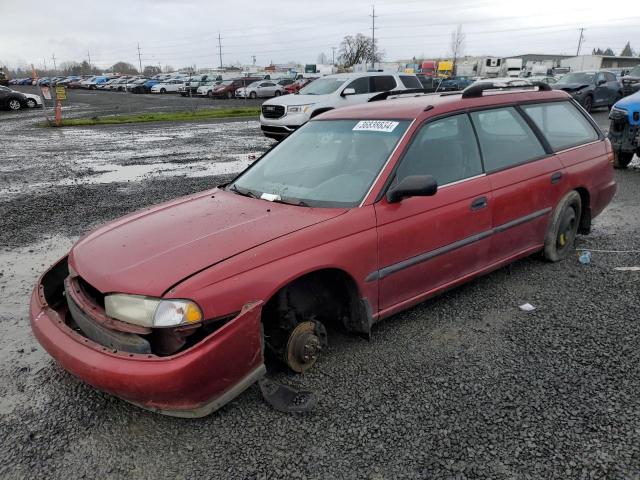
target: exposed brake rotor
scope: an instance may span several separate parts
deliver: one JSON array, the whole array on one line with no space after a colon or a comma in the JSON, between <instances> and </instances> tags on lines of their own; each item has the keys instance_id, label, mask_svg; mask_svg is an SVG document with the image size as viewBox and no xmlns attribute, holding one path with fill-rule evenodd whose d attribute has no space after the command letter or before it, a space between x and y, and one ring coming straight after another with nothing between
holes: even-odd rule
<instances>
[{"instance_id":1,"label":"exposed brake rotor","mask_svg":"<svg viewBox=\"0 0 640 480\"><path fill-rule=\"evenodd\" d=\"M284 361L294 372L303 373L314 365L317 359L318 355L326 341L326 332L323 325L318 322L309 321L305 321L298 324L291 332L289 336L284 354Z\"/></svg>"}]
</instances>

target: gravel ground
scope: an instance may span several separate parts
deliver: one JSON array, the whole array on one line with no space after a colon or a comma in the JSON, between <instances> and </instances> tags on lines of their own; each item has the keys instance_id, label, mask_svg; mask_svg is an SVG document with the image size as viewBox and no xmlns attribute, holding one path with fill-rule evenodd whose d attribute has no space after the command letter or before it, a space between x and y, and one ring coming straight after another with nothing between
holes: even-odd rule
<instances>
[{"instance_id":1,"label":"gravel ground","mask_svg":"<svg viewBox=\"0 0 640 480\"><path fill-rule=\"evenodd\" d=\"M579 238L579 247L594 249L591 265L581 265L576 258L550 265L532 256L377 324L371 342L331 331L329 352L303 377L274 370L276 379L318 392L319 406L313 413L298 416L279 413L264 404L255 385L216 414L197 420L176 419L149 413L89 387L64 372L44 353L30 333L27 315L28 294L38 274L67 249L84 230L129 211L205 188L225 177L223 173L198 168L202 176L173 165L200 165L198 156L213 164L244 160L268 147L255 122L132 126L59 132L28 127L27 116L0 123L0 144L13 146L1 161L0 228L0 384L4 385L0 401L0 478L172 478L232 478L236 479L347 478L391 479L400 478L562 478L640 478L640 355L639 272L617 271L615 267L640 266L640 170L637 159L630 170L616 172L619 190L613 204L595 221L592 235ZM149 168L133 181L123 181L118 172L138 163ZM528 301L537 309L523 313L517 307ZM637 253L599 253L594 250L633 250ZM606 126L606 112L594 115ZM105 177L105 167L116 173ZM164 154L148 153L163 148Z\"/></svg>"}]
</instances>

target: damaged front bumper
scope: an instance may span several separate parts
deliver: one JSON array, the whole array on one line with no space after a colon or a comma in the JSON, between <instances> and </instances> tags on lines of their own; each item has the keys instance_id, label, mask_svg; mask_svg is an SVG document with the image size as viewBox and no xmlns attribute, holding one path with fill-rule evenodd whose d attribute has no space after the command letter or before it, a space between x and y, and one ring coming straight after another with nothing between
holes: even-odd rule
<instances>
[{"instance_id":1,"label":"damaged front bumper","mask_svg":"<svg viewBox=\"0 0 640 480\"><path fill-rule=\"evenodd\" d=\"M223 326L194 345L173 355L160 357L150 353L140 354L111 349L92 340L69 326L69 307L64 295L64 282L68 275L66 256L44 273L33 291L30 304L30 317L32 329L38 341L63 368L90 385L144 408L168 415L182 417L200 417L210 414L234 398L265 374L261 328L262 301L246 304L238 315Z\"/></svg>"},{"instance_id":2,"label":"damaged front bumper","mask_svg":"<svg viewBox=\"0 0 640 480\"><path fill-rule=\"evenodd\" d=\"M611 122L608 135L614 151L619 152L640 152L640 108L636 111L629 111L613 107L609 116Z\"/></svg>"}]
</instances>

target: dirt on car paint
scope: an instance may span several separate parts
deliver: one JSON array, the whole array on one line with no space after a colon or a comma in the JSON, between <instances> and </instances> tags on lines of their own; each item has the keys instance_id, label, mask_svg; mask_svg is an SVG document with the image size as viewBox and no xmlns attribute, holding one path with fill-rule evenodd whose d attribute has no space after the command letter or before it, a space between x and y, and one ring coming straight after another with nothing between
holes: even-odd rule
<instances>
[{"instance_id":1,"label":"dirt on car paint","mask_svg":"<svg viewBox=\"0 0 640 480\"><path fill-rule=\"evenodd\" d=\"M30 129L26 123L17 130L0 129L0 143L24 147L33 136L36 142L0 160L1 175L13 183L0 199L0 294L0 385L0 436L10 448L0 449L0 478L479 478L633 478L640 475L640 407L637 402L640 337L637 304L639 272L613 270L640 264L640 170L637 166L615 174L619 190L613 203L594 223L592 235L579 238L578 247L594 249L591 265L581 265L576 257L551 265L530 257L377 324L371 342L332 331L328 350L312 370L301 377L273 371L274 378L318 393L318 411L302 417L282 414L264 406L255 386L215 415L192 422L164 417L143 411L83 384L56 366L31 335L27 313L30 290L41 272L62 255L84 231L130 211L211 187L229 176L190 176L175 165L200 165L202 155L223 153L229 166L268 146L255 122L226 122L217 135L227 139L218 143L208 125L198 124L199 136L172 132L169 125L109 127L79 134ZM159 169L136 173L136 181L96 181L106 172L137 166ZM517 307L527 301L537 306L533 312L520 312ZM623 253L595 253L595 249L617 250ZM14 144L13 135L22 135L22 141Z\"/></svg>"}]
</instances>

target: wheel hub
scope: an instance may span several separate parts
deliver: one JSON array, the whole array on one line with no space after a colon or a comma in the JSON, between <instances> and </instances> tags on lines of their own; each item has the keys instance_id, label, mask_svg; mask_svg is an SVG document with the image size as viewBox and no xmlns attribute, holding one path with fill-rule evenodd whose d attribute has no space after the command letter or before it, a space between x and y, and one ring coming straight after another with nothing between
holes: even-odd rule
<instances>
[{"instance_id":1,"label":"wheel hub","mask_svg":"<svg viewBox=\"0 0 640 480\"><path fill-rule=\"evenodd\" d=\"M306 321L297 325L291 332L288 339L285 354L285 361L290 368L295 371L301 373L312 367L315 363L321 348L321 341L317 334L314 322Z\"/></svg>"}]
</instances>

